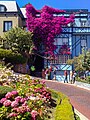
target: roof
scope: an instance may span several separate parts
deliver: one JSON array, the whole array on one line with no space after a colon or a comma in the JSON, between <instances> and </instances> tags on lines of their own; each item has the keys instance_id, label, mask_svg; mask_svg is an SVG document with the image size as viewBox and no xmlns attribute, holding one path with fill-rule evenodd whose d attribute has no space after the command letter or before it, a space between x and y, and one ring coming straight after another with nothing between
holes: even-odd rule
<instances>
[{"instance_id":1,"label":"roof","mask_svg":"<svg viewBox=\"0 0 90 120\"><path fill-rule=\"evenodd\" d=\"M85 11L87 14L88 10L89 9L63 9L66 11L65 14L67 13L80 12L84 13ZM26 14L26 8L20 8L21 11L25 19L26 17L27 19ZM84 17L85 17L85 16L84 15Z\"/></svg>"},{"instance_id":2,"label":"roof","mask_svg":"<svg viewBox=\"0 0 90 120\"><path fill-rule=\"evenodd\" d=\"M2 1L4 0L0 1L0 5L4 5L6 7L7 11L5 12L12 12L10 13L15 12L21 13L22 16L24 16L24 18L28 18L26 16L26 8L19 8L19 7L16 1L11 0L7 1ZM80 11L83 12L88 12L88 9L66 9L66 13L71 13Z\"/></svg>"},{"instance_id":3,"label":"roof","mask_svg":"<svg viewBox=\"0 0 90 120\"><path fill-rule=\"evenodd\" d=\"M88 12L88 9L63 9L67 12Z\"/></svg>"},{"instance_id":4,"label":"roof","mask_svg":"<svg viewBox=\"0 0 90 120\"><path fill-rule=\"evenodd\" d=\"M25 19L26 17L27 19L26 14L26 8L20 8L22 13Z\"/></svg>"},{"instance_id":5,"label":"roof","mask_svg":"<svg viewBox=\"0 0 90 120\"><path fill-rule=\"evenodd\" d=\"M0 1L0 5L4 5L6 8L8 13L9 12L18 12L18 6L16 2L17 1Z\"/></svg>"}]
</instances>

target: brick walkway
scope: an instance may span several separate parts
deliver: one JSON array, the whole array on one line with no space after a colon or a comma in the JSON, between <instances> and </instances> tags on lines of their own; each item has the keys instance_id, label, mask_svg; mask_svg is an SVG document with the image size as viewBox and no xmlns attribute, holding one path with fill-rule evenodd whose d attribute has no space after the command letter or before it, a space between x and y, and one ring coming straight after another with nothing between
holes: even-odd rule
<instances>
[{"instance_id":1,"label":"brick walkway","mask_svg":"<svg viewBox=\"0 0 90 120\"><path fill-rule=\"evenodd\" d=\"M82 88L76 87L76 86L65 83L55 82L49 80L47 81L46 79L46 83L47 87L54 89L57 91L59 91L63 93L69 97L70 99L70 101L74 108L76 109L86 117L90 120L90 90L86 90Z\"/></svg>"}]
</instances>

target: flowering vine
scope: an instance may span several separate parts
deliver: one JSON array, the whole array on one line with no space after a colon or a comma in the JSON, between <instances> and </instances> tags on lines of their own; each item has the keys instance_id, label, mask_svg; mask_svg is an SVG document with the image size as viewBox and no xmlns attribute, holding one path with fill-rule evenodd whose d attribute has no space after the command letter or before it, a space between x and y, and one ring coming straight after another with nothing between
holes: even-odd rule
<instances>
[{"instance_id":1,"label":"flowering vine","mask_svg":"<svg viewBox=\"0 0 90 120\"><path fill-rule=\"evenodd\" d=\"M67 44L64 44L60 47L59 52L61 55L70 55L71 54L70 50L70 46L69 48Z\"/></svg>"},{"instance_id":2,"label":"flowering vine","mask_svg":"<svg viewBox=\"0 0 90 120\"><path fill-rule=\"evenodd\" d=\"M41 50L41 46L43 46L42 48L42 52L44 52L46 54L53 56L54 54L54 50L56 49L56 45L54 45L54 39L56 35L61 34L62 30L62 26L64 25L64 26L70 23L74 22L74 16L72 13L69 18L65 18L64 16L54 16L54 14L58 14L66 12L64 10L60 10L52 8L53 7L44 6L41 10L37 10L30 4L29 3L26 7L26 11L27 19L26 24L27 22L27 27L30 32L33 32L34 36L33 35L34 44L37 49L37 51Z\"/></svg>"}]
</instances>

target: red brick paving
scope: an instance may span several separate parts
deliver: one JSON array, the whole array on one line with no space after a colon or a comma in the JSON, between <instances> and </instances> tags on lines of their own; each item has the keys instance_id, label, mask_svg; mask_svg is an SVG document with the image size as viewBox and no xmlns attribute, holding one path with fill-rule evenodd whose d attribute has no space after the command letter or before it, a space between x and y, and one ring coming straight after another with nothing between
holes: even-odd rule
<instances>
[{"instance_id":1,"label":"red brick paving","mask_svg":"<svg viewBox=\"0 0 90 120\"><path fill-rule=\"evenodd\" d=\"M90 90L86 90L82 88L77 87L66 83L54 82L53 82L49 80L47 81L46 82L47 87L48 87L57 91L59 91L63 93L69 97L70 101L74 108L76 108L76 109L90 120Z\"/></svg>"}]
</instances>

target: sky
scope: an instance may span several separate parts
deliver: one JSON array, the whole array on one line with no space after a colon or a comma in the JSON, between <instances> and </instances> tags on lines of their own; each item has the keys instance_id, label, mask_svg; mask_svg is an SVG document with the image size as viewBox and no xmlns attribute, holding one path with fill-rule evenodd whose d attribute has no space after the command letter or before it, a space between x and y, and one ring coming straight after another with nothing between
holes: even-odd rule
<instances>
[{"instance_id":1,"label":"sky","mask_svg":"<svg viewBox=\"0 0 90 120\"><path fill-rule=\"evenodd\" d=\"M21 7L28 3L31 3L36 9L40 9L45 5L47 5L55 8L62 9L88 9L90 12L90 0L16 0L19 6Z\"/></svg>"}]
</instances>

